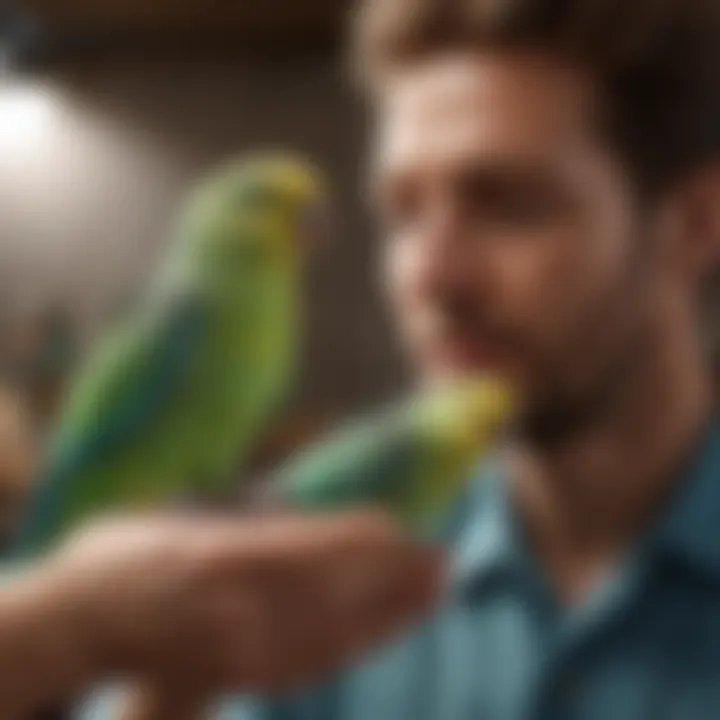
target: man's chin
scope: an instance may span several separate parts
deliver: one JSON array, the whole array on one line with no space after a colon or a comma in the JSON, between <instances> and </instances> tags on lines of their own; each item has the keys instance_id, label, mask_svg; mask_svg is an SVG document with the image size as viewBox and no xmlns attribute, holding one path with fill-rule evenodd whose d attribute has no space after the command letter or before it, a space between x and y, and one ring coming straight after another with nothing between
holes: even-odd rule
<instances>
[{"instance_id":1,"label":"man's chin","mask_svg":"<svg viewBox=\"0 0 720 720\"><path fill-rule=\"evenodd\" d=\"M540 398L525 397L522 410L516 419L515 427L518 438L528 444L540 448L555 448L571 442L595 423L603 411L603 399L594 397L565 397L559 392L549 398L546 393Z\"/></svg>"}]
</instances>

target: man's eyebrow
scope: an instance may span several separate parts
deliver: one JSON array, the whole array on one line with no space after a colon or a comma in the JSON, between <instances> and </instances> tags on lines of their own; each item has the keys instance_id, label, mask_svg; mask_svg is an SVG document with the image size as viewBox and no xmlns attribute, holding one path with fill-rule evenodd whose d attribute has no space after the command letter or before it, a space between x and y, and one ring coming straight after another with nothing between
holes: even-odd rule
<instances>
[{"instance_id":1,"label":"man's eyebrow","mask_svg":"<svg viewBox=\"0 0 720 720\"><path fill-rule=\"evenodd\" d=\"M449 175L455 180L476 182L489 188L505 185L520 184L541 186L551 184L554 188L553 180L558 179L558 171L545 158L523 156L510 153L491 153L493 154L475 155L469 154L460 161L452 163ZM361 185L361 190L369 203L376 206L384 202L388 191L403 187L411 181L417 170L416 166L411 163L388 167L378 163L369 166Z\"/></svg>"},{"instance_id":2,"label":"man's eyebrow","mask_svg":"<svg viewBox=\"0 0 720 720\"><path fill-rule=\"evenodd\" d=\"M538 157L520 157L509 153L505 154L497 154L481 157L469 157L467 161L458 165L457 176L474 176L480 178L485 177L495 180L530 180L545 179L556 174L552 166L545 160Z\"/></svg>"}]
</instances>

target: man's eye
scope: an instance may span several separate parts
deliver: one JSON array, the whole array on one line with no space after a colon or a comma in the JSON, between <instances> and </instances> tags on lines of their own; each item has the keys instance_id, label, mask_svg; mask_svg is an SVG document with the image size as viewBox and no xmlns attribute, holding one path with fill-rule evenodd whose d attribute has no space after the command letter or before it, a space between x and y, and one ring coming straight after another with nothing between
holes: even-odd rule
<instances>
[{"instance_id":1,"label":"man's eye","mask_svg":"<svg viewBox=\"0 0 720 720\"><path fill-rule=\"evenodd\" d=\"M494 197L488 199L488 211L498 220L509 223L520 224L537 224L545 222L553 216L556 206L546 194L519 191L515 192L509 192L499 193Z\"/></svg>"},{"instance_id":2,"label":"man's eye","mask_svg":"<svg viewBox=\"0 0 720 720\"><path fill-rule=\"evenodd\" d=\"M484 216L488 221L507 225L526 226L524 227L545 225L555 220L565 209L566 204L559 193L546 183L533 183L521 184L512 183L510 184L500 184L494 187L486 187L483 193L474 197L472 201L478 215Z\"/></svg>"},{"instance_id":3,"label":"man's eye","mask_svg":"<svg viewBox=\"0 0 720 720\"><path fill-rule=\"evenodd\" d=\"M458 185L459 199L468 215L484 222L513 226L535 226L547 224L563 212L565 204L563 195L548 176L531 173L524 173L511 170L500 170L493 172L476 173L472 172L462 177Z\"/></svg>"}]
</instances>

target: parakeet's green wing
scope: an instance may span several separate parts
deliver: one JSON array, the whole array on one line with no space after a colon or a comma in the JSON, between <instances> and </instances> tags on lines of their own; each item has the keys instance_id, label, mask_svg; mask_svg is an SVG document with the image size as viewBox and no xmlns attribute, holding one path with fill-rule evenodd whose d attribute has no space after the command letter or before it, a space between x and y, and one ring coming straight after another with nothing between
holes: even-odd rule
<instances>
[{"instance_id":1,"label":"parakeet's green wing","mask_svg":"<svg viewBox=\"0 0 720 720\"><path fill-rule=\"evenodd\" d=\"M404 485L407 477L411 476L421 458L417 444L408 429L390 416L366 422L352 424L335 433L324 443L301 451L278 472L275 481L283 499L293 506L317 509L339 507L365 502L383 502L390 505L401 504L403 495L408 490Z\"/></svg>"},{"instance_id":2,"label":"parakeet's green wing","mask_svg":"<svg viewBox=\"0 0 720 720\"><path fill-rule=\"evenodd\" d=\"M136 438L141 436L154 423L195 366L202 343L206 315L199 297L188 295L141 328L132 327L104 348L82 376L82 383L75 388L51 446L49 456L21 534L20 551L36 547L58 531L73 500L75 486L97 465L111 463Z\"/></svg>"}]
</instances>

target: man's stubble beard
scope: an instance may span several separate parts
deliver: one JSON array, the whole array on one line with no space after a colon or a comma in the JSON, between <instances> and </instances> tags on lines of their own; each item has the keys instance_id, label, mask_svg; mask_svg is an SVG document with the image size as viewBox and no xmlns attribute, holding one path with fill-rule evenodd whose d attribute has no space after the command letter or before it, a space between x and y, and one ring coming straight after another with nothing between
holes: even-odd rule
<instances>
[{"instance_id":1,"label":"man's stubble beard","mask_svg":"<svg viewBox=\"0 0 720 720\"><path fill-rule=\"evenodd\" d=\"M593 378L591 383L579 388L571 388L564 382L549 383L546 391L537 399L527 404L514 425L514 435L522 444L538 450L550 450L573 442L610 419L625 406L625 402L632 391L633 385L641 375L648 356L646 342L638 336L635 340L603 366Z\"/></svg>"},{"instance_id":2,"label":"man's stubble beard","mask_svg":"<svg viewBox=\"0 0 720 720\"><path fill-rule=\"evenodd\" d=\"M577 325L578 329L565 347L565 358L583 352L576 362L568 364L557 363L544 374L544 387L519 416L514 429L516 438L526 446L539 450L551 450L573 442L624 413L652 364L657 350L656 328L652 315L651 243L637 242L628 258L625 269L614 286Z\"/></svg>"}]
</instances>

